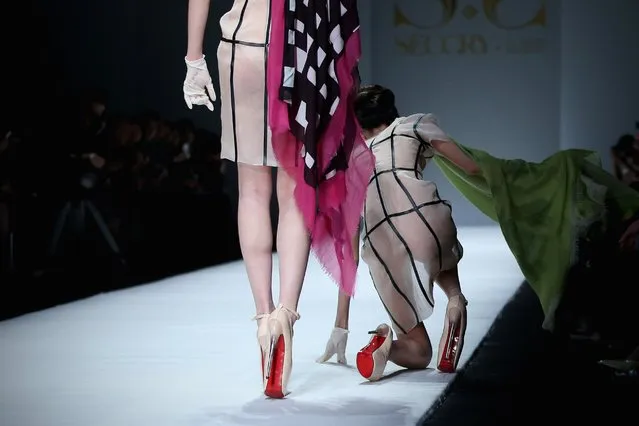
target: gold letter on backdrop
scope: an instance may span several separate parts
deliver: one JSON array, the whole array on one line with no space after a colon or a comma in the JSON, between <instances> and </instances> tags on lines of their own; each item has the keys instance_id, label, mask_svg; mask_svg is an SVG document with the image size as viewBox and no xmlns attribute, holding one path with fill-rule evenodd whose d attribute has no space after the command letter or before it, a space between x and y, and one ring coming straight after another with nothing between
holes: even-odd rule
<instances>
[{"instance_id":1,"label":"gold letter on backdrop","mask_svg":"<svg viewBox=\"0 0 639 426\"><path fill-rule=\"evenodd\" d=\"M420 29L432 29L442 27L448 24L453 18L457 9L457 0L435 0L442 6L442 15L440 20L433 24L419 24L414 20L406 16L406 14L402 11L397 3L394 6L394 26L397 27L404 25Z\"/></svg>"},{"instance_id":2,"label":"gold letter on backdrop","mask_svg":"<svg viewBox=\"0 0 639 426\"><path fill-rule=\"evenodd\" d=\"M394 27L407 26L423 30L439 28L446 26L455 16L458 9L458 0L434 0L441 6L442 10L441 19L433 24L427 24L421 23L413 16L409 17L401 8L399 4L395 2L394 9ZM498 28L508 30L513 30L536 26L546 27L546 0L538 0L541 4L533 17L521 24L514 24L503 22L500 17L498 10L500 5L505 0L483 0L483 11L488 21ZM508 0L511 1L522 1L520 0Z\"/></svg>"},{"instance_id":3,"label":"gold letter on backdrop","mask_svg":"<svg viewBox=\"0 0 639 426\"><path fill-rule=\"evenodd\" d=\"M520 29L528 27L537 26L546 27L546 7L545 0L540 0L541 4L534 17L521 24L511 24L502 22L499 17L498 8L500 4L504 0L483 0L483 7L486 18L494 25L499 28L509 30ZM512 1L522 1L520 0L509 0Z\"/></svg>"}]
</instances>

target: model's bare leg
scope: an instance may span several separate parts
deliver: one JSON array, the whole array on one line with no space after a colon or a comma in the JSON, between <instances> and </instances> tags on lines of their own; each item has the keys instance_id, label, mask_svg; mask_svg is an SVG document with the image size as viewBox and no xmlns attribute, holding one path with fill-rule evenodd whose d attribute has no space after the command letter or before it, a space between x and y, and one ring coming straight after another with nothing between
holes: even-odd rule
<instances>
[{"instance_id":1,"label":"model's bare leg","mask_svg":"<svg viewBox=\"0 0 639 426\"><path fill-rule=\"evenodd\" d=\"M256 307L256 314L267 314L273 311L274 307L271 284L272 274L272 230L270 216L270 201L272 193L272 187L271 168L238 163L238 184L239 188L238 225L240 245Z\"/></svg>"},{"instance_id":2,"label":"model's bare leg","mask_svg":"<svg viewBox=\"0 0 639 426\"><path fill-rule=\"evenodd\" d=\"M279 260L280 288L279 299L281 305L293 311L297 311L298 304L309 257L310 243L310 238L301 213L297 206L294 196L295 181L279 168L277 178L277 193L279 209L279 216L277 238L277 249Z\"/></svg>"},{"instance_id":3,"label":"model's bare leg","mask_svg":"<svg viewBox=\"0 0 639 426\"><path fill-rule=\"evenodd\" d=\"M340 290L338 290L338 298L336 318L335 320L334 327L343 329L348 331L349 325L349 321L350 305L351 297Z\"/></svg>"},{"instance_id":4,"label":"model's bare leg","mask_svg":"<svg viewBox=\"0 0 639 426\"><path fill-rule=\"evenodd\" d=\"M338 291L338 298L337 309L334 327L326 345L324 353L316 361L322 363L329 361L335 355L339 364L347 364L345 353L348 339L349 317L351 297L339 290ZM357 264L359 263L359 231L354 237L352 245L354 258Z\"/></svg>"},{"instance_id":5,"label":"model's bare leg","mask_svg":"<svg viewBox=\"0 0 639 426\"><path fill-rule=\"evenodd\" d=\"M360 350L357 355L357 369L363 377L371 381L376 381L383 377L384 370L388 361L409 369L426 369L432 358L432 349L428 335L423 323L419 323L406 334L400 335L397 340L393 340L393 330L386 324L381 324L373 331L369 332L372 336L369 344Z\"/></svg>"},{"instance_id":6,"label":"model's bare leg","mask_svg":"<svg viewBox=\"0 0 639 426\"><path fill-rule=\"evenodd\" d=\"M462 294L457 265L453 268L445 271L440 272L437 276L435 280L438 285L444 292L449 300L454 297Z\"/></svg>"},{"instance_id":7,"label":"model's bare leg","mask_svg":"<svg viewBox=\"0 0 639 426\"><path fill-rule=\"evenodd\" d=\"M394 363L400 366L411 369L424 369L428 367L432 358L432 346L426 329L423 323L420 323L406 334L398 336L398 339L392 342L389 360Z\"/></svg>"},{"instance_id":8,"label":"model's bare leg","mask_svg":"<svg viewBox=\"0 0 639 426\"><path fill-rule=\"evenodd\" d=\"M351 297L347 295L340 291L338 291L338 300L335 324L334 323L335 328L339 328L343 329L348 330L349 326L349 321L350 305ZM354 258L357 265L359 264L359 232L357 232L353 239L352 245L353 253Z\"/></svg>"},{"instance_id":9,"label":"model's bare leg","mask_svg":"<svg viewBox=\"0 0 639 426\"><path fill-rule=\"evenodd\" d=\"M370 343L359 351L357 357L357 364L358 370L362 376L371 381L379 380L383 375L387 362L390 361L400 366L411 369L426 369L432 358L432 346L424 324L420 321L406 333L399 334L397 340L393 340L393 331L389 325L381 324L372 332ZM405 251L394 248L392 244L385 244L380 241L374 254L367 261L375 286L381 298L384 292L394 287L393 281L402 284L413 280L412 271L406 267L408 259ZM410 305L403 306L396 304L387 308L394 321L409 321Z\"/></svg>"},{"instance_id":10,"label":"model's bare leg","mask_svg":"<svg viewBox=\"0 0 639 426\"><path fill-rule=\"evenodd\" d=\"M277 193L279 208L279 217L277 237L277 246L279 261L280 284L279 305L269 316L268 333L270 337L269 354L265 370L265 395L272 398L283 398L287 393L287 384L292 368L292 348L293 326L299 316L297 309L308 261L310 245L310 237L302 215L297 206L294 196L295 181L279 168L277 178Z\"/></svg>"}]
</instances>

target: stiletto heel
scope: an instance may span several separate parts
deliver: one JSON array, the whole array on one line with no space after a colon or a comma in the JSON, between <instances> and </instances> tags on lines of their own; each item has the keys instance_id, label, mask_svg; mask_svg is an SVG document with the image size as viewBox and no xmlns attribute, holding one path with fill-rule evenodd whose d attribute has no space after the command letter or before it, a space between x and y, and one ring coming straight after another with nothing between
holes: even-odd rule
<instances>
[{"instance_id":1,"label":"stiletto heel","mask_svg":"<svg viewBox=\"0 0 639 426\"><path fill-rule=\"evenodd\" d=\"M392 329L386 324L381 324L374 330L369 332L372 336L368 344L358 352L356 359L356 363L358 370L363 377L370 381L377 381L383 376L384 370L389 358L393 337Z\"/></svg>"},{"instance_id":2,"label":"stiletto heel","mask_svg":"<svg viewBox=\"0 0 639 426\"><path fill-rule=\"evenodd\" d=\"M265 370L265 378L267 382L270 377L272 370L273 360L275 355L276 341L277 341L279 336L278 337L274 336L273 335L270 339L270 343L268 351L268 358Z\"/></svg>"},{"instance_id":3,"label":"stiletto heel","mask_svg":"<svg viewBox=\"0 0 639 426\"><path fill-rule=\"evenodd\" d=\"M461 294L451 298L448 302L446 314L444 331L441 338L439 346L439 353L437 367L438 370L445 373L455 373L463 347L466 328L466 307L468 303L464 296Z\"/></svg>"},{"instance_id":4,"label":"stiletto heel","mask_svg":"<svg viewBox=\"0 0 639 426\"><path fill-rule=\"evenodd\" d=\"M268 353L268 339L269 335L268 328L268 323L266 320L269 316L269 314L262 313L264 314L258 314L252 319L258 321L257 339L260 351L260 360L262 379L264 386L265 364L265 358Z\"/></svg>"},{"instance_id":5,"label":"stiletto heel","mask_svg":"<svg viewBox=\"0 0 639 426\"><path fill-rule=\"evenodd\" d=\"M267 363L265 371L265 385L264 392L267 397L279 399L284 398L288 393L286 388L292 367L292 339L293 333L292 329L294 322L300 318L299 314L280 305L269 317L268 327L269 325L270 342Z\"/></svg>"}]
</instances>

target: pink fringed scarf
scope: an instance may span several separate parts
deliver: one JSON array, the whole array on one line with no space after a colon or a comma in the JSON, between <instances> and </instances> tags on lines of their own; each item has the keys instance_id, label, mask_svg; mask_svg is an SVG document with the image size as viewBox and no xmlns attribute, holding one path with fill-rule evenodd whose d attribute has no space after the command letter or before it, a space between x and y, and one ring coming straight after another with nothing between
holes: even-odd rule
<instances>
[{"instance_id":1,"label":"pink fringed scarf","mask_svg":"<svg viewBox=\"0 0 639 426\"><path fill-rule=\"evenodd\" d=\"M325 270L338 284L342 291L352 296L354 292L357 264L353 256L352 243L357 232L365 197L368 182L374 171L374 157L364 142L352 106L358 83L355 77L361 50L356 4L356 0L327 0L319 6L304 1L271 0L271 36L268 59L267 80L269 116L274 152L281 168L296 180L295 198L310 232L312 249ZM322 59L316 50L318 45L322 52L331 52L326 57L334 63L320 75ZM314 60L318 71L311 77L308 68ZM322 86L309 92L309 82ZM332 95L335 101L329 105L330 112L323 102L332 100ZM327 96L324 82L330 83ZM295 30L295 42L290 35ZM323 15L323 22L315 19ZM320 23L327 26L320 30ZM318 7L310 13L309 8ZM315 124L314 115L320 124Z\"/></svg>"}]
</instances>

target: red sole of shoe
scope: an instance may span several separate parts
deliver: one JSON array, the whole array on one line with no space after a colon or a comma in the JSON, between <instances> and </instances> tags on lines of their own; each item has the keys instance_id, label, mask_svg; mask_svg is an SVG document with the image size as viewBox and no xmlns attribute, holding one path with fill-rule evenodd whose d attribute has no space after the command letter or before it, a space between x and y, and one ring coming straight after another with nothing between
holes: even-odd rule
<instances>
[{"instance_id":1,"label":"red sole of shoe","mask_svg":"<svg viewBox=\"0 0 639 426\"><path fill-rule=\"evenodd\" d=\"M443 354L440 359L437 368L440 371L444 373L452 373L456 372L459 356L464 341L460 340L461 330L458 326L452 336L452 342L449 335L443 350ZM448 358L445 354L450 352ZM449 349L450 345L454 345ZM452 328L452 325L448 326Z\"/></svg>"},{"instance_id":2,"label":"red sole of shoe","mask_svg":"<svg viewBox=\"0 0 639 426\"><path fill-rule=\"evenodd\" d=\"M454 373L456 370L456 368L450 360L446 360L442 359L437 367L437 368L440 372L447 373Z\"/></svg>"},{"instance_id":3,"label":"red sole of shoe","mask_svg":"<svg viewBox=\"0 0 639 426\"><path fill-rule=\"evenodd\" d=\"M268 398L280 399L284 398L282 387L282 377L284 364L285 344L283 336L280 336L275 346L274 351L271 369L264 393Z\"/></svg>"},{"instance_id":4,"label":"red sole of shoe","mask_svg":"<svg viewBox=\"0 0 639 426\"><path fill-rule=\"evenodd\" d=\"M371 340L368 345L359 351L356 358L356 362L357 368L359 372L363 377L367 379L371 377L374 371L375 367L375 363L373 358L373 354L384 342L387 337L383 336L375 335Z\"/></svg>"}]
</instances>

